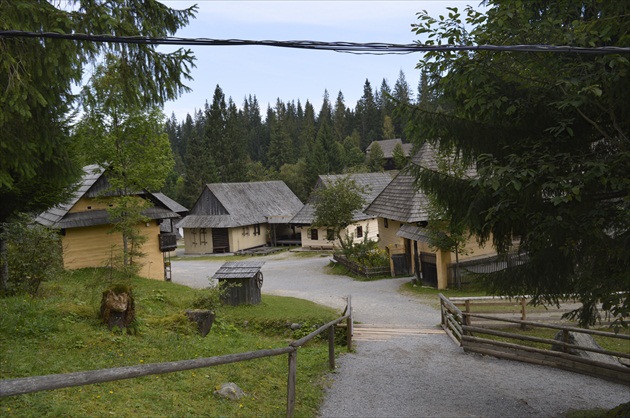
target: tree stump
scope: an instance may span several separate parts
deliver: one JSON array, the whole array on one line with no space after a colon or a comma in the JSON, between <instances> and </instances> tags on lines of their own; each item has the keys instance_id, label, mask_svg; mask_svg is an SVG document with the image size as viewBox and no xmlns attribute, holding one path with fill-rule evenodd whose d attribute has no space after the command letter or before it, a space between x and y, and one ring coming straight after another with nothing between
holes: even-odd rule
<instances>
[{"instance_id":1,"label":"tree stump","mask_svg":"<svg viewBox=\"0 0 630 418\"><path fill-rule=\"evenodd\" d=\"M122 330L127 329L135 319L135 305L133 296L129 287L123 286L117 286L103 292L102 296L100 313L103 321L108 327L110 332L115 326Z\"/></svg>"}]
</instances>

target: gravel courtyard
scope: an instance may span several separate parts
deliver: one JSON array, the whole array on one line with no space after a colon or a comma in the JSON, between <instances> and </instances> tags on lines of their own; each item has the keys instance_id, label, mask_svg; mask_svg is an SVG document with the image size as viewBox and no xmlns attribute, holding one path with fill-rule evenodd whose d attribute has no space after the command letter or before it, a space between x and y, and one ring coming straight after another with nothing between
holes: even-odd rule
<instances>
[{"instance_id":1,"label":"gravel courtyard","mask_svg":"<svg viewBox=\"0 0 630 418\"><path fill-rule=\"evenodd\" d=\"M609 408L630 401L630 387L600 379L556 369L473 354L466 354L438 329L440 314L436 308L400 291L400 287L408 278L361 282L346 277L325 274L323 269L330 262L328 257L300 257L288 252L255 258L266 263L262 269L264 276L263 293L301 298L340 309L345 306L344 295L351 295L355 322L370 328L401 328L401 332L386 334L373 338L369 335L357 336L354 353L343 354L338 360L336 373L331 374L332 381L320 412L320 417L558 417L572 409ZM195 287L207 287L208 279L224 262L191 259L173 261L173 282Z\"/></svg>"}]
</instances>

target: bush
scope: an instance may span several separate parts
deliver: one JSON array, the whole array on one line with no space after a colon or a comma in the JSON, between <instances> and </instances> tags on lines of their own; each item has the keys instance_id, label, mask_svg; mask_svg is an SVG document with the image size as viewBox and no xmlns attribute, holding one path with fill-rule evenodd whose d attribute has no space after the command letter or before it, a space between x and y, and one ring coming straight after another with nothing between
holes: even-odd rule
<instances>
[{"instance_id":1,"label":"bush","mask_svg":"<svg viewBox=\"0 0 630 418\"><path fill-rule=\"evenodd\" d=\"M378 242L366 239L360 243L349 246L343 250L343 254L348 260L353 261L365 267L384 267L389 266L389 260L386 253L378 248Z\"/></svg>"},{"instance_id":2,"label":"bush","mask_svg":"<svg viewBox=\"0 0 630 418\"><path fill-rule=\"evenodd\" d=\"M33 223L28 217L24 216L16 221L4 224L3 232L0 238L6 241L7 245L6 259L0 261L8 264L9 273L7 286L4 292L8 294L16 294L27 293L32 296L36 295L42 282L54 279L60 275L63 270L63 264L61 240L58 233L41 225Z\"/></svg>"}]
</instances>

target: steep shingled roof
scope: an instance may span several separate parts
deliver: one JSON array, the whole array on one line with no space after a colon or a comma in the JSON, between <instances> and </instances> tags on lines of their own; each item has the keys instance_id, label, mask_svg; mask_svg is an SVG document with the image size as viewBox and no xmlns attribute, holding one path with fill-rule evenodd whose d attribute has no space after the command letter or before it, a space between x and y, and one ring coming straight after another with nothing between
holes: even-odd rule
<instances>
[{"instance_id":1,"label":"steep shingled roof","mask_svg":"<svg viewBox=\"0 0 630 418\"><path fill-rule=\"evenodd\" d=\"M395 177L392 181L374 201L366 208L365 212L371 215L390 219L406 223L414 223L428 220L428 216L429 202L427 196L415 186L415 176L408 174L404 171ZM425 142L411 160L412 164L431 170L438 170L438 163L436 157L437 153L436 148ZM467 170L466 175L471 177L475 177L475 169L471 169Z\"/></svg>"},{"instance_id":2,"label":"steep shingled roof","mask_svg":"<svg viewBox=\"0 0 630 418\"><path fill-rule=\"evenodd\" d=\"M176 227L191 228L227 228L271 222L272 223L288 222L304 205L283 181L267 181L265 182L233 183L217 183L207 184L200 196L188 215L178 223Z\"/></svg>"},{"instance_id":3,"label":"steep shingled roof","mask_svg":"<svg viewBox=\"0 0 630 418\"><path fill-rule=\"evenodd\" d=\"M385 172L379 172L375 173L362 173L331 175L320 175L315 187L315 189L326 187L341 178L348 176L354 180L358 186L366 187L366 192L363 196L365 200L364 209L379 195L392 180L391 174ZM303 225L309 225L313 223L315 218L315 210L313 202L313 195L309 201L291 221L290 224ZM354 220L357 221L372 218L362 210L354 214Z\"/></svg>"},{"instance_id":4,"label":"steep shingled roof","mask_svg":"<svg viewBox=\"0 0 630 418\"><path fill-rule=\"evenodd\" d=\"M36 222L48 227L55 228L70 228L100 225L105 225L111 223L107 210L94 210L70 213L70 211L79 200L83 197L94 197L98 196L100 192L106 191L107 182L103 175L105 171L100 165L89 165L82 168L84 174L76 190L71 199L67 202L48 209L37 216ZM143 211L143 215L151 219L162 219L177 218L180 216L168 206L162 203L161 199L153 194L146 192L137 194L142 196L149 197L156 205L148 208ZM184 208L164 195L161 195L177 205Z\"/></svg>"}]
</instances>

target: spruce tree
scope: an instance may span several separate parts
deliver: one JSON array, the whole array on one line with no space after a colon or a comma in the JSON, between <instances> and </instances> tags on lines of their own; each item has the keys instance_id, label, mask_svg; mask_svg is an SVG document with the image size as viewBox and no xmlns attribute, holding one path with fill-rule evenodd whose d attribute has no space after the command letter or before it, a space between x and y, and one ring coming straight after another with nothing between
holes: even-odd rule
<instances>
[{"instance_id":1,"label":"spruce tree","mask_svg":"<svg viewBox=\"0 0 630 418\"><path fill-rule=\"evenodd\" d=\"M477 168L478 179L458 179L419 169L417 174L420 187L436 196L451 222L464 224L482 243L491 242L502 255L513 249L525 255L527 262L489 275L487 279L492 293L512 296L533 295L534 303L555 304L567 297L577 298L582 304L574 313L584 327L597 321L600 305L620 325L630 316L630 217L629 197L630 193L630 111L626 93L630 91L629 62L626 55L616 54L465 52L442 51L427 53L417 66L428 71L431 95L439 99L439 112L417 106L412 109L413 131L418 141L427 140L444 149L453 148ZM454 8L448 18L437 20L421 12L415 29L418 34L429 35L429 44L450 43L470 45L567 45L573 47L628 46L630 4L626 2L589 2L574 0L547 2L543 8L538 2L510 2L489 0L484 14L467 9L464 17Z\"/></svg>"}]
</instances>

